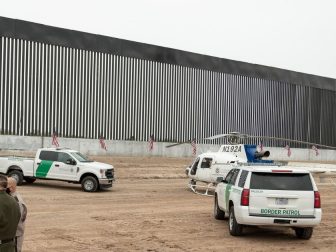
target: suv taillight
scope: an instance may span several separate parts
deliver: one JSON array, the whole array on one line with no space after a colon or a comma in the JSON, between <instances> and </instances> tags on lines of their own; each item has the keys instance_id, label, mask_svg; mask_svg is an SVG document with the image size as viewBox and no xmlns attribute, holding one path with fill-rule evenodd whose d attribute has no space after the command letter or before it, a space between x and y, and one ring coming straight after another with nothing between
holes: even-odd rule
<instances>
[{"instance_id":1,"label":"suv taillight","mask_svg":"<svg viewBox=\"0 0 336 252\"><path fill-rule=\"evenodd\" d=\"M318 191L314 191L314 208L321 208L321 204L320 193Z\"/></svg>"},{"instance_id":2,"label":"suv taillight","mask_svg":"<svg viewBox=\"0 0 336 252\"><path fill-rule=\"evenodd\" d=\"M249 189L243 189L241 196L241 205L244 206L249 206Z\"/></svg>"}]
</instances>

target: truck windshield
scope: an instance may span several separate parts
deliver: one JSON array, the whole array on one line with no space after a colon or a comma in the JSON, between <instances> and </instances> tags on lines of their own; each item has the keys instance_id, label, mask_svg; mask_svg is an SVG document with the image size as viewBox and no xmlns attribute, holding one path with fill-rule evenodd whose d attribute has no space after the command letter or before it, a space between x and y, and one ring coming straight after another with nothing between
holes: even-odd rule
<instances>
[{"instance_id":1,"label":"truck windshield","mask_svg":"<svg viewBox=\"0 0 336 252\"><path fill-rule=\"evenodd\" d=\"M71 154L80 162L93 162L93 161L88 159L86 156L79 152L72 152Z\"/></svg>"},{"instance_id":2,"label":"truck windshield","mask_svg":"<svg viewBox=\"0 0 336 252\"><path fill-rule=\"evenodd\" d=\"M278 190L287 190L308 191L312 191L313 189L312 183L309 174L305 173L275 173L253 172L251 178L250 185L250 189Z\"/></svg>"}]
</instances>

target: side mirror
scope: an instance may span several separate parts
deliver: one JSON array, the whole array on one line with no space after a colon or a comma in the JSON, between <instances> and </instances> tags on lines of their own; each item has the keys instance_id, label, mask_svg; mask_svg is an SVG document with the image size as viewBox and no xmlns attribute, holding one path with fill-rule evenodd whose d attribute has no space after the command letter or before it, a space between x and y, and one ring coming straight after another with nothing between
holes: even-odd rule
<instances>
[{"instance_id":1,"label":"side mirror","mask_svg":"<svg viewBox=\"0 0 336 252\"><path fill-rule=\"evenodd\" d=\"M223 182L224 180L224 178L222 177L217 177L216 182L219 183Z\"/></svg>"},{"instance_id":2,"label":"side mirror","mask_svg":"<svg viewBox=\"0 0 336 252\"><path fill-rule=\"evenodd\" d=\"M72 165L76 165L76 161L72 159L68 159L66 162L66 164Z\"/></svg>"}]
</instances>

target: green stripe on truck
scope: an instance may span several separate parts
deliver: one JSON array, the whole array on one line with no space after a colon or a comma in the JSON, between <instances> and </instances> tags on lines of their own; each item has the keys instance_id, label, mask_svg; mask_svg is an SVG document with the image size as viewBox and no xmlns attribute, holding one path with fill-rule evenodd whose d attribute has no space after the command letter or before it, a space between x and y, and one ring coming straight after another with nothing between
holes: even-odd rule
<instances>
[{"instance_id":1,"label":"green stripe on truck","mask_svg":"<svg viewBox=\"0 0 336 252\"><path fill-rule=\"evenodd\" d=\"M35 176L38 177L40 177L45 178L47 175L53 163L53 161L41 161L40 165L37 168Z\"/></svg>"}]
</instances>

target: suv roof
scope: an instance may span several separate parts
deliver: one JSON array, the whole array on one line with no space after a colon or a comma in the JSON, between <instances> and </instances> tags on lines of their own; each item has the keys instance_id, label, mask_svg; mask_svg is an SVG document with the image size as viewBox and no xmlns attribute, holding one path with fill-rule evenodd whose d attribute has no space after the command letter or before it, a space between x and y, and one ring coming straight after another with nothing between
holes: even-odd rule
<instances>
[{"instance_id":1,"label":"suv roof","mask_svg":"<svg viewBox=\"0 0 336 252\"><path fill-rule=\"evenodd\" d=\"M252 167L250 166L246 167L237 167L239 168L247 171L254 172L261 172L278 173L309 173L309 171L301 169L299 169L291 167L274 167L254 166Z\"/></svg>"}]
</instances>

